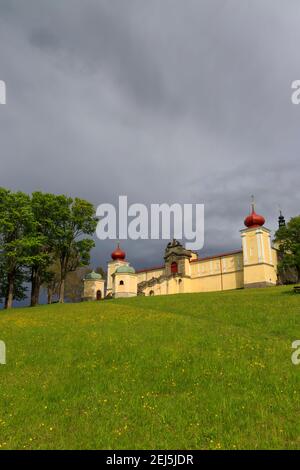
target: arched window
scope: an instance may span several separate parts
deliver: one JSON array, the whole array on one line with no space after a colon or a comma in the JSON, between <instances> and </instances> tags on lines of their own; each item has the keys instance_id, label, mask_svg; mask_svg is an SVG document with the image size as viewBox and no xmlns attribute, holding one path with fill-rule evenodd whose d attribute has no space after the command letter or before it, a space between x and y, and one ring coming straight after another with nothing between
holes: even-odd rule
<instances>
[{"instance_id":1,"label":"arched window","mask_svg":"<svg viewBox=\"0 0 300 470\"><path fill-rule=\"evenodd\" d=\"M176 262L172 262L171 265L171 272L172 274L177 273L178 273L178 266Z\"/></svg>"},{"instance_id":2,"label":"arched window","mask_svg":"<svg viewBox=\"0 0 300 470\"><path fill-rule=\"evenodd\" d=\"M120 280L119 285L124 285L124 281L122 280Z\"/></svg>"},{"instance_id":3,"label":"arched window","mask_svg":"<svg viewBox=\"0 0 300 470\"><path fill-rule=\"evenodd\" d=\"M154 296L154 292L152 289L149 293L150 296Z\"/></svg>"}]
</instances>

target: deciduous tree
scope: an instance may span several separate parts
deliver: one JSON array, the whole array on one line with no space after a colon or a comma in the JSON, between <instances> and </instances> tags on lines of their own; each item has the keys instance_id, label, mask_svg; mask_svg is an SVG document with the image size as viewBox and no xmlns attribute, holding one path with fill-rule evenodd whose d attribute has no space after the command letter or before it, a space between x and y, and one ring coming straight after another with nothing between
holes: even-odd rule
<instances>
[{"instance_id":1,"label":"deciduous tree","mask_svg":"<svg viewBox=\"0 0 300 470\"><path fill-rule=\"evenodd\" d=\"M279 269L281 272L291 268L295 270L297 274L298 282L300 282L300 216L297 216L290 219L286 226L281 227L276 233L275 239L279 247L280 256Z\"/></svg>"},{"instance_id":2,"label":"deciduous tree","mask_svg":"<svg viewBox=\"0 0 300 470\"><path fill-rule=\"evenodd\" d=\"M35 192L32 194L31 203L32 209L35 221L35 231L34 235L36 239L36 244L32 252L34 256L32 265L30 266L31 272L31 306L38 305L40 289L43 282L49 280L49 267L54 263L54 255L57 217L60 209L59 197L53 194L39 192Z\"/></svg>"},{"instance_id":3,"label":"deciduous tree","mask_svg":"<svg viewBox=\"0 0 300 470\"><path fill-rule=\"evenodd\" d=\"M33 233L35 224L29 196L21 192L15 193L0 187L0 245L1 269L5 272L4 281L2 287L5 300L5 308L11 308L13 303L14 298L18 298L22 294L20 290L26 279L26 267L32 264L34 257L31 252L36 246L37 241Z\"/></svg>"},{"instance_id":4,"label":"deciduous tree","mask_svg":"<svg viewBox=\"0 0 300 470\"><path fill-rule=\"evenodd\" d=\"M60 264L60 279L59 300L60 304L64 302L65 288L65 282L68 273L76 270L78 267L88 265L90 258L90 252L94 245L94 241L90 238L86 238L86 235L90 236L94 234L97 222L93 205L87 201L77 198L74 200L65 196L57 196L59 205L55 220L55 238L54 249L56 257Z\"/></svg>"}]
</instances>

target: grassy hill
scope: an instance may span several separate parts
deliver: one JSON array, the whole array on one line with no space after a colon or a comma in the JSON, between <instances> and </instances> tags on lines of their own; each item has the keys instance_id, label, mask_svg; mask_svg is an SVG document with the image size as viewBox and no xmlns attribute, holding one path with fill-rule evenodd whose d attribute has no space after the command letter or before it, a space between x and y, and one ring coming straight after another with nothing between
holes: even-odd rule
<instances>
[{"instance_id":1,"label":"grassy hill","mask_svg":"<svg viewBox=\"0 0 300 470\"><path fill-rule=\"evenodd\" d=\"M291 342L300 338L300 296L293 294L291 287L267 289L127 299L90 303L44 306L33 309L16 309L8 312L0 311L0 340L5 341L7 348L7 365L0 365L0 448L36 449L45 448L86 448L147 449L300 448L300 367L291 363Z\"/></svg>"}]
</instances>

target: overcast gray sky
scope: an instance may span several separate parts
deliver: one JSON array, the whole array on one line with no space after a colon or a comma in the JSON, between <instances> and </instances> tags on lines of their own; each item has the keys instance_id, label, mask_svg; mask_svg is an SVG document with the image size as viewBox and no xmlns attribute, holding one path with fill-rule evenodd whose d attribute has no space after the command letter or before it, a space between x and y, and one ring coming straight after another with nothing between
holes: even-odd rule
<instances>
[{"instance_id":1,"label":"overcast gray sky","mask_svg":"<svg viewBox=\"0 0 300 470\"><path fill-rule=\"evenodd\" d=\"M115 203L120 194L128 195L130 203L188 202L205 204L205 244L202 254L211 254L240 247L239 231L248 212L250 195L255 194L258 211L265 216L269 228L276 229L279 203L287 218L299 214L300 107L291 104L291 82L300 78L300 0L44 0L0 0L0 78L7 83L7 106L0 106L1 186L30 192L36 189L86 198L97 205L103 202ZM160 264L164 242L124 242L129 260L137 267ZM113 242L98 242L93 254L93 264L105 264L113 247Z\"/></svg>"}]
</instances>

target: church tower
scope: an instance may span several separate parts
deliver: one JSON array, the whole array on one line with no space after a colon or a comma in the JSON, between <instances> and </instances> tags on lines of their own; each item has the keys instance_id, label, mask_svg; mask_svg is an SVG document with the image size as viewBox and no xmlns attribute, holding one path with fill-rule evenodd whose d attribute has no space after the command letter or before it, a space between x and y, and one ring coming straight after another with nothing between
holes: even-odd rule
<instances>
[{"instance_id":1,"label":"church tower","mask_svg":"<svg viewBox=\"0 0 300 470\"><path fill-rule=\"evenodd\" d=\"M243 253L244 275L244 287L263 287L275 285L277 281L276 262L276 253L271 244L271 231L264 226L265 221L264 217L256 213L254 201L252 201L251 208L251 213L245 218L244 223L246 228L241 231Z\"/></svg>"},{"instance_id":2,"label":"church tower","mask_svg":"<svg viewBox=\"0 0 300 470\"><path fill-rule=\"evenodd\" d=\"M111 256L112 260L108 263L107 280L107 284L106 295L108 296L112 296L113 292L113 275L119 267L129 265L129 263L125 260L126 256L126 254L120 247L118 242L117 248L112 252Z\"/></svg>"}]
</instances>

